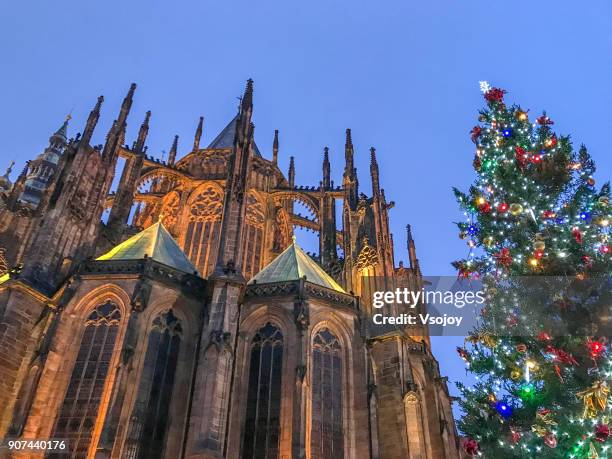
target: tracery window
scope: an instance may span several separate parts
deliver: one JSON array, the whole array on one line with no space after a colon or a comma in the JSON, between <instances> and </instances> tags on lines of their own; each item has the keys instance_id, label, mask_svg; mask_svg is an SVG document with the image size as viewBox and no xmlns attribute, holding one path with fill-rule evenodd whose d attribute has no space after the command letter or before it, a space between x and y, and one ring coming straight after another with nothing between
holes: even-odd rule
<instances>
[{"instance_id":1,"label":"tracery window","mask_svg":"<svg viewBox=\"0 0 612 459\"><path fill-rule=\"evenodd\" d=\"M247 406L242 449L242 459L275 459L279 457L280 419L281 389L283 346L283 336L280 329L268 322L264 327L259 330L253 338L250 357L250 365L248 385Z\"/></svg>"},{"instance_id":2,"label":"tracery window","mask_svg":"<svg viewBox=\"0 0 612 459\"><path fill-rule=\"evenodd\" d=\"M155 319L150 333L138 390L136 402L131 415L124 455L124 459L155 459L163 457L166 433L168 425L169 410L176 370L182 331L180 323L171 310L162 314Z\"/></svg>"},{"instance_id":3,"label":"tracery window","mask_svg":"<svg viewBox=\"0 0 612 459\"><path fill-rule=\"evenodd\" d=\"M218 248L221 217L222 216L223 196L216 187L209 186L200 192L190 205L187 229L185 238L184 251L198 269L202 276L207 276L211 272L215 265Z\"/></svg>"},{"instance_id":4,"label":"tracery window","mask_svg":"<svg viewBox=\"0 0 612 459\"><path fill-rule=\"evenodd\" d=\"M344 457L344 451L342 387L342 349L339 341L335 335L326 328L323 328L314 336L312 347L312 398L311 427L310 443L312 459L335 459Z\"/></svg>"},{"instance_id":5,"label":"tracery window","mask_svg":"<svg viewBox=\"0 0 612 459\"><path fill-rule=\"evenodd\" d=\"M178 228L176 227L178 220L178 216L180 208L180 198L179 194L175 192L170 192L164 199L164 200L161 212L161 219L164 226L173 236L177 236L177 232Z\"/></svg>"},{"instance_id":6,"label":"tracery window","mask_svg":"<svg viewBox=\"0 0 612 459\"><path fill-rule=\"evenodd\" d=\"M242 268L244 277L249 279L257 273L261 269L263 240L263 234L265 218L263 205L254 194L248 192L247 196L245 226L243 238L243 255Z\"/></svg>"},{"instance_id":7,"label":"tracery window","mask_svg":"<svg viewBox=\"0 0 612 459\"><path fill-rule=\"evenodd\" d=\"M70 449L69 458L86 458L93 434L94 426L97 419L104 387L109 369L118 332L121 314L116 304L109 301L98 306L87 318L80 346L64 399L59 412L52 437L68 440ZM48 457L68 457L64 454L59 455L52 454Z\"/></svg>"},{"instance_id":8,"label":"tracery window","mask_svg":"<svg viewBox=\"0 0 612 459\"><path fill-rule=\"evenodd\" d=\"M0 276L6 274L9 270L8 262L6 258L6 251L4 248L0 248Z\"/></svg>"}]
</instances>

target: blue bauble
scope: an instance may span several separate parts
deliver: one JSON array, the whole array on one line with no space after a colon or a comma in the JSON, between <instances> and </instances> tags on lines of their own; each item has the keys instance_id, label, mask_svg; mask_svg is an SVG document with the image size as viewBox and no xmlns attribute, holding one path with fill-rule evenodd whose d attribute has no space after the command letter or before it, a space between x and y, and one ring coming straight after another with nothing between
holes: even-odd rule
<instances>
[{"instance_id":1,"label":"blue bauble","mask_svg":"<svg viewBox=\"0 0 612 459\"><path fill-rule=\"evenodd\" d=\"M507 404L506 402L502 401L498 401L495 406L496 411L505 419L507 419L511 416L513 411L512 407Z\"/></svg>"}]
</instances>

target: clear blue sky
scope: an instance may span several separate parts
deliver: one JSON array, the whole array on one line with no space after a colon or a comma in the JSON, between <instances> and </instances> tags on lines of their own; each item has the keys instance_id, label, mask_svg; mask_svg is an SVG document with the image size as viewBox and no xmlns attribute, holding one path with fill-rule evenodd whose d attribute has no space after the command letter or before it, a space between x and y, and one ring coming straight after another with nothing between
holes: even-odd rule
<instances>
[{"instance_id":1,"label":"clear blue sky","mask_svg":"<svg viewBox=\"0 0 612 459\"><path fill-rule=\"evenodd\" d=\"M72 134L81 128L99 93L107 97L94 141L100 144L131 81L139 83L126 139L130 144L146 110L153 110L148 152L158 155L169 148L174 134L181 135L180 151L183 155L191 144L198 116L206 116L203 143L211 140L235 113L237 100L248 77L255 79L255 106L256 140L264 155L270 156L273 129L280 129L282 167L286 170L289 155L296 155L298 184L318 184L323 146L329 145L334 179L340 182L345 128L352 127L362 187L369 194L369 146L377 147L383 188L396 205L391 214L398 260L404 258L404 224L412 224L423 271L428 275L454 274L449 262L466 254L467 248L451 222L461 217L450 189L453 185L466 188L475 176L471 165L474 149L468 134L483 103L477 81L485 79L510 91L507 98L536 113L546 108L558 132L571 135L576 144L585 143L598 164L598 183L610 179L612 169L610 111L612 104L612 7L608 0L504 1L469 0L409 1L404 0L283 2L279 1L107 1L100 2L31 0L5 3L0 14L0 152L1 170L14 158L17 162L16 172L45 147L48 136L73 108ZM453 381L464 377L463 365L453 350L462 339L436 340L434 348L444 371Z\"/></svg>"}]
</instances>

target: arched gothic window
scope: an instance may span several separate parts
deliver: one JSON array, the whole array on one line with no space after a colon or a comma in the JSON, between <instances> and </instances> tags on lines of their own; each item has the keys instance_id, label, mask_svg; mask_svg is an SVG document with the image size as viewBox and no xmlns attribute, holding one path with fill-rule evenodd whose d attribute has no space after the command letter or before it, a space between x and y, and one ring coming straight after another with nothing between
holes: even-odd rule
<instances>
[{"instance_id":1,"label":"arched gothic window","mask_svg":"<svg viewBox=\"0 0 612 459\"><path fill-rule=\"evenodd\" d=\"M180 323L171 310L157 317L153 322L153 327L149 335L148 343L136 401L131 416L125 450L123 457L127 459L155 459L163 457L170 404L177 363L182 331Z\"/></svg>"},{"instance_id":2,"label":"arched gothic window","mask_svg":"<svg viewBox=\"0 0 612 459\"><path fill-rule=\"evenodd\" d=\"M342 351L340 343L336 336L325 327L314 336L312 348L312 401L310 446L311 450L311 459L335 459L344 457L343 412L342 359L341 355Z\"/></svg>"},{"instance_id":3,"label":"arched gothic window","mask_svg":"<svg viewBox=\"0 0 612 459\"><path fill-rule=\"evenodd\" d=\"M121 314L117 306L109 300L95 309L88 317L85 324L85 329L64 400L61 406L52 437L68 440L70 449L70 458L86 458L92 438L94 426L97 419L104 387L109 369L118 332ZM68 457L65 455L55 455L51 454L50 457Z\"/></svg>"},{"instance_id":4,"label":"arched gothic window","mask_svg":"<svg viewBox=\"0 0 612 459\"><path fill-rule=\"evenodd\" d=\"M244 230L243 241L243 252L242 269L244 277L249 279L255 275L261 269L263 242L263 237L265 217L263 204L257 198L253 193L247 194L246 213L245 219L246 223Z\"/></svg>"},{"instance_id":5,"label":"arched gothic window","mask_svg":"<svg viewBox=\"0 0 612 459\"><path fill-rule=\"evenodd\" d=\"M184 251L198 269L202 276L207 276L215 266L219 240L220 224L222 215L223 197L216 187L210 186L200 191L196 198L192 201L189 207L188 223L185 238Z\"/></svg>"},{"instance_id":6,"label":"arched gothic window","mask_svg":"<svg viewBox=\"0 0 612 459\"><path fill-rule=\"evenodd\" d=\"M280 419L281 391L283 345L283 336L280 330L272 324L268 323L259 330L253 338L250 357L250 367L248 385L247 406L242 449L242 459L275 459L279 457Z\"/></svg>"}]
</instances>

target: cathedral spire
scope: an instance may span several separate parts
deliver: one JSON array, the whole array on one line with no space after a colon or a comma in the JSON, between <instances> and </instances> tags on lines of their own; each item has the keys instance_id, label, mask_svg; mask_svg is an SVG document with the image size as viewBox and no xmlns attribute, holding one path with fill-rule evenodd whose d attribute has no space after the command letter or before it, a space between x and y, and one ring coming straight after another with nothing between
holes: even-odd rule
<instances>
[{"instance_id":1,"label":"cathedral spire","mask_svg":"<svg viewBox=\"0 0 612 459\"><path fill-rule=\"evenodd\" d=\"M168 164L172 166L175 163L177 152L179 135L175 135L174 138L171 148L169 152Z\"/></svg>"},{"instance_id":2,"label":"cathedral spire","mask_svg":"<svg viewBox=\"0 0 612 459\"><path fill-rule=\"evenodd\" d=\"M134 151L141 154L144 150L145 143L149 130L149 122L151 114L151 111L147 111L143 122L141 125L135 145Z\"/></svg>"},{"instance_id":3,"label":"cathedral spire","mask_svg":"<svg viewBox=\"0 0 612 459\"><path fill-rule=\"evenodd\" d=\"M200 115L197 128L195 134L193 147L193 151L195 151L199 150L200 146L200 142L202 134L203 128L204 117Z\"/></svg>"},{"instance_id":4,"label":"cathedral spire","mask_svg":"<svg viewBox=\"0 0 612 459\"><path fill-rule=\"evenodd\" d=\"M88 145L90 141L100 116L100 112L101 106L105 98L102 95L98 97L97 102L95 106L90 113L84 130L81 139L80 138L81 145Z\"/></svg>"},{"instance_id":5,"label":"cathedral spire","mask_svg":"<svg viewBox=\"0 0 612 459\"><path fill-rule=\"evenodd\" d=\"M273 163L276 164L278 163L279 140L278 138L279 130L275 130L274 132L273 149Z\"/></svg>"},{"instance_id":6,"label":"cathedral spire","mask_svg":"<svg viewBox=\"0 0 612 459\"><path fill-rule=\"evenodd\" d=\"M292 157L291 155L290 160L288 175L288 179L290 188L293 188L295 185L295 163L293 155Z\"/></svg>"}]
</instances>

